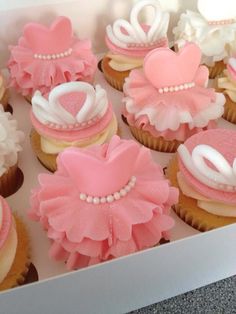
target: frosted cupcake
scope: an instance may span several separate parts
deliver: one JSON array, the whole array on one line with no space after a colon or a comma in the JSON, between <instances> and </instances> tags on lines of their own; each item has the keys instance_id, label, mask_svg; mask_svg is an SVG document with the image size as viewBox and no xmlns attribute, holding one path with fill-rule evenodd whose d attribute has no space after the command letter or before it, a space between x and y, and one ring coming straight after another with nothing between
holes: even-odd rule
<instances>
[{"instance_id":1,"label":"frosted cupcake","mask_svg":"<svg viewBox=\"0 0 236 314\"><path fill-rule=\"evenodd\" d=\"M125 78L127 77L132 69L138 68L142 67L144 57L152 50L158 47L167 47L168 45L167 33L169 22L169 13L163 12L158 0L143 0L135 4L130 14L130 21L128 21L121 19L116 20L112 26L108 24L106 31L106 35L105 39L109 51L105 56L102 63L102 67L106 80L115 88L122 91ZM154 7L154 17L153 22L149 25L140 23L138 20L139 13L148 6Z\"/></svg>"},{"instance_id":2,"label":"frosted cupcake","mask_svg":"<svg viewBox=\"0 0 236 314\"><path fill-rule=\"evenodd\" d=\"M0 195L6 197L12 194L17 190L18 186L18 154L22 149L21 145L23 141L24 137L24 132L17 130L17 124L16 120L14 120L9 112L5 112L2 106L0 104Z\"/></svg>"},{"instance_id":3,"label":"frosted cupcake","mask_svg":"<svg viewBox=\"0 0 236 314\"><path fill-rule=\"evenodd\" d=\"M222 92L223 92L226 98L226 102L224 107L224 111L223 118L232 123L236 124L236 58L233 57L228 60L227 68L224 72L222 76L217 80L217 88Z\"/></svg>"},{"instance_id":4,"label":"frosted cupcake","mask_svg":"<svg viewBox=\"0 0 236 314\"><path fill-rule=\"evenodd\" d=\"M178 148L178 158L175 157L171 162L167 171L168 177L173 185L180 189L180 194L179 203L175 208L176 213L188 224L201 231L205 231L224 226L232 223L236 223L236 173L235 168L236 146L236 131L217 129L199 133L190 138L182 145Z\"/></svg>"},{"instance_id":5,"label":"frosted cupcake","mask_svg":"<svg viewBox=\"0 0 236 314\"><path fill-rule=\"evenodd\" d=\"M220 1L204 0L198 0L198 7L199 13L197 12L188 11L180 16L180 20L177 27L173 30L177 44L177 45L181 46L184 41L194 42L201 48L202 54L202 63L208 66L210 78L214 78L223 72L227 58L236 52L236 2L231 0Z\"/></svg>"},{"instance_id":6,"label":"frosted cupcake","mask_svg":"<svg viewBox=\"0 0 236 314\"><path fill-rule=\"evenodd\" d=\"M6 201L0 196L0 291L15 287L24 282L25 275L27 274L29 265L29 249L28 238L27 233L23 224L18 217L13 216L9 207Z\"/></svg>"},{"instance_id":7,"label":"frosted cupcake","mask_svg":"<svg viewBox=\"0 0 236 314\"><path fill-rule=\"evenodd\" d=\"M125 96L123 114L127 121L132 133L137 140L144 145L154 150L166 152L175 152L178 146L193 134L203 130L215 127L217 119L222 116L224 110L225 96L220 93L216 93L214 89L206 87L208 82L208 69L204 66L200 66L201 56L201 51L195 44L190 43L177 53L168 48L155 49L145 57L143 69L131 71L130 75L126 80L124 87Z\"/></svg>"},{"instance_id":8,"label":"frosted cupcake","mask_svg":"<svg viewBox=\"0 0 236 314\"><path fill-rule=\"evenodd\" d=\"M47 96L43 96L40 91L35 92L32 101L31 119L34 128L31 135L31 144L36 155L43 165L48 169L52 171L56 171L56 156L66 148L75 146L78 147L85 147L102 144L110 140L113 135L117 133L118 129L117 121L112 109L111 103L107 97L106 91L98 85L94 89L92 85L84 82L68 82L60 85L54 88Z\"/></svg>"},{"instance_id":9,"label":"frosted cupcake","mask_svg":"<svg viewBox=\"0 0 236 314\"><path fill-rule=\"evenodd\" d=\"M132 141L122 140L116 136L109 143L99 146L94 146L86 149L70 148L61 153L57 159L58 169L53 175L43 174L39 175L39 187L32 191L30 217L41 223L52 243L49 254L53 259L65 261L68 269L75 269L95 264L142 250L158 244L161 238L167 236L167 232L173 227L174 221L169 215L170 207L178 201L178 190L171 187L163 175L162 169L153 161L149 150Z\"/></svg>"},{"instance_id":10,"label":"frosted cupcake","mask_svg":"<svg viewBox=\"0 0 236 314\"><path fill-rule=\"evenodd\" d=\"M23 31L23 36L18 40L18 45L10 47L11 56L8 63L8 67L10 74L10 86L13 87L24 96L30 99L37 89L43 94L49 93L51 89L60 84L71 81L80 81L93 82L96 69L97 61L91 50L91 42L88 40L80 40L73 34L71 22L67 17L59 17L48 27L35 23L30 23L26 24Z\"/></svg>"}]
</instances>

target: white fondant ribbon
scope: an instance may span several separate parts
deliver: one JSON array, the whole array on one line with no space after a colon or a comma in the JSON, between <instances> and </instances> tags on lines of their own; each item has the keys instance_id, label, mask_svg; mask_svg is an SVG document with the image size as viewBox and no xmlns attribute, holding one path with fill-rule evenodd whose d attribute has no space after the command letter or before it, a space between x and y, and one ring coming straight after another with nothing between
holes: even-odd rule
<instances>
[{"instance_id":1,"label":"white fondant ribbon","mask_svg":"<svg viewBox=\"0 0 236 314\"><path fill-rule=\"evenodd\" d=\"M51 91L49 95L48 100L38 91L36 91L32 99L32 106L33 112L36 117L41 123L45 124L52 123L58 125L72 125L77 123L81 124L89 121L99 115L101 117L106 113L108 106L108 101L106 91L102 89L100 85L96 85L95 90L92 85L84 82L69 82L60 85L56 87ZM74 116L64 108L60 103L60 97L73 92L82 92L86 94L86 98L84 104L75 116Z\"/></svg>"},{"instance_id":2,"label":"white fondant ribbon","mask_svg":"<svg viewBox=\"0 0 236 314\"><path fill-rule=\"evenodd\" d=\"M156 0L144 0L137 3L133 8L130 15L130 22L122 19L119 19L114 22L113 26L108 25L106 31L107 31L107 35L111 42L121 48L127 48L129 44L150 44L156 41L161 38L166 36L167 31L169 23L169 13L163 12L158 1ZM153 21L147 34L143 29L138 19L140 12L147 6L151 6L154 8L155 12Z\"/></svg>"},{"instance_id":3,"label":"white fondant ribbon","mask_svg":"<svg viewBox=\"0 0 236 314\"><path fill-rule=\"evenodd\" d=\"M190 173L197 179L202 183L212 188L229 191L233 191L236 187L236 158L234 161L232 167L228 162L217 150L210 146L206 145L199 145L194 148L191 155L185 145L180 145L178 152L183 163ZM210 167L206 162L206 160L214 166L216 170Z\"/></svg>"}]
</instances>

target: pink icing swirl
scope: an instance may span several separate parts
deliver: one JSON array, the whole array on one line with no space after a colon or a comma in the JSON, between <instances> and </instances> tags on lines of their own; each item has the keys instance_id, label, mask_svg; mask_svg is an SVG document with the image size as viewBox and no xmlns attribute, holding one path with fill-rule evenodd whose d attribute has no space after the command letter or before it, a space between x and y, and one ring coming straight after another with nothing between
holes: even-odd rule
<instances>
[{"instance_id":1,"label":"pink icing swirl","mask_svg":"<svg viewBox=\"0 0 236 314\"><path fill-rule=\"evenodd\" d=\"M11 56L8 62L8 66L10 73L10 86L15 88L19 92L21 92L24 96L31 95L37 90L44 94L48 93L52 88L62 83L81 80L88 82L92 82L96 71L97 60L91 50L91 42L88 40L80 40L73 35L71 23L69 19L65 17L58 17L49 28L39 24L33 23L27 24L24 29L23 36L18 40L18 45L10 47ZM71 53L59 58L42 60L44 59L35 58L35 54L42 53L46 55L49 53L52 54L62 53L71 48Z\"/></svg>"},{"instance_id":2,"label":"pink icing swirl","mask_svg":"<svg viewBox=\"0 0 236 314\"><path fill-rule=\"evenodd\" d=\"M32 191L30 217L35 220L40 222L47 231L48 236L52 241L50 252L52 258L66 261L68 269L74 269L83 267L128 254L150 247L158 243L161 238L173 226L174 222L168 215L170 207L178 200L178 190L171 187L163 175L162 169L152 161L150 151L133 141L122 140L115 135L110 143L85 149L70 148L60 154L57 161L58 169L54 175L43 174L39 175L39 187ZM123 197L111 203L98 204L88 203L80 199L81 192L98 197L111 194L120 189L127 183L132 176L136 177L135 187Z\"/></svg>"}]
</instances>

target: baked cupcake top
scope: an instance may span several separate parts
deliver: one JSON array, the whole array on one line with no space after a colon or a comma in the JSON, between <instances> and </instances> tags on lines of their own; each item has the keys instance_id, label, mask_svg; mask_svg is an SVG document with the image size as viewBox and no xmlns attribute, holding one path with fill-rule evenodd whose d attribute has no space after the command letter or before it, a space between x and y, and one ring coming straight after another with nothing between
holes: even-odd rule
<instances>
[{"instance_id":1,"label":"baked cupcake top","mask_svg":"<svg viewBox=\"0 0 236 314\"><path fill-rule=\"evenodd\" d=\"M230 57L227 64L227 68L224 72L222 76L218 80L218 88L222 89L224 93L225 94L234 102L236 102L236 57Z\"/></svg>"},{"instance_id":2,"label":"baked cupcake top","mask_svg":"<svg viewBox=\"0 0 236 314\"><path fill-rule=\"evenodd\" d=\"M221 129L216 129L198 133L190 138L182 145L178 149L179 170L178 177L178 182L181 190L186 196L190 196L198 201L198 206L203 209L215 215L223 216L236 217L236 161L236 131Z\"/></svg>"},{"instance_id":3,"label":"baked cupcake top","mask_svg":"<svg viewBox=\"0 0 236 314\"><path fill-rule=\"evenodd\" d=\"M135 4L130 13L130 21L128 21L121 19L116 20L113 25L107 25L105 40L110 51L107 56L111 59L110 64L111 67L116 70L128 70L142 65L142 61L145 55L152 50L158 47L168 47L168 42L167 33L169 22L169 13L163 11L158 0L142 0ZM139 23L138 17L141 11L148 6L154 7L154 19L150 25Z\"/></svg>"},{"instance_id":4,"label":"baked cupcake top","mask_svg":"<svg viewBox=\"0 0 236 314\"><path fill-rule=\"evenodd\" d=\"M0 196L0 284L3 282L12 266L13 262L14 262L17 246L17 235L14 220L10 209L6 201Z\"/></svg>"},{"instance_id":5,"label":"baked cupcake top","mask_svg":"<svg viewBox=\"0 0 236 314\"><path fill-rule=\"evenodd\" d=\"M123 113L127 119L129 124L138 128L148 131L154 136L162 136L169 140L178 139L176 140L183 141L195 132L209 126L214 120L219 118L223 113L223 106L225 102L224 94L216 93L214 89L206 87L208 83L208 69L204 66L200 66L201 56L201 51L195 44L189 43L177 53L168 48L162 48L156 49L151 52L145 57L143 69L132 70L124 85L124 94L125 92L124 104L125 104Z\"/></svg>"},{"instance_id":6,"label":"baked cupcake top","mask_svg":"<svg viewBox=\"0 0 236 314\"><path fill-rule=\"evenodd\" d=\"M117 132L117 122L112 110L111 102L108 100L106 92L100 85L93 86L85 82L68 82L55 87L47 96L43 96L40 91L36 91L32 99L31 120L34 127L40 135L46 138L51 138L59 142L69 142L73 147L80 143L80 146L87 146L95 144L101 144ZM44 147L44 151L50 153L56 153L60 152L61 144L58 148L56 143L50 145L47 141L47 147Z\"/></svg>"},{"instance_id":7,"label":"baked cupcake top","mask_svg":"<svg viewBox=\"0 0 236 314\"><path fill-rule=\"evenodd\" d=\"M36 90L40 90L42 94L48 93L51 89L59 84L70 81L85 81L92 82L96 69L97 61L91 50L91 44L90 40L79 40L73 33L71 22L67 17L59 17L48 27L35 23L30 23L26 24L23 30L23 36L18 40L18 45L10 47L11 56L8 65L10 73L10 85L25 96L31 96Z\"/></svg>"},{"instance_id":8,"label":"baked cupcake top","mask_svg":"<svg viewBox=\"0 0 236 314\"><path fill-rule=\"evenodd\" d=\"M5 112L1 104L0 107L0 177L12 166L16 165L18 158L18 152L22 150L22 146L21 145L24 139L24 132L17 130L17 121L13 119L11 114L9 112Z\"/></svg>"},{"instance_id":9,"label":"baked cupcake top","mask_svg":"<svg viewBox=\"0 0 236 314\"><path fill-rule=\"evenodd\" d=\"M198 8L199 12L194 12L187 10L187 12L182 14L179 22L176 28L173 30L177 44L180 46L186 41L193 42L197 44L201 49L203 55L201 61L209 66L213 66L215 62L224 60L235 52L236 48L236 2L229 0L222 1L202 0L198 0Z\"/></svg>"},{"instance_id":10,"label":"baked cupcake top","mask_svg":"<svg viewBox=\"0 0 236 314\"><path fill-rule=\"evenodd\" d=\"M152 160L150 151L133 141L121 140L118 136L114 136L109 144L82 149L76 148L69 148L59 155L57 162L57 170L53 175L43 174L39 175L39 187L32 191L30 215L32 219L40 221L47 232L48 236L53 242L50 253L53 258L66 260L68 269L73 269L101 262L112 258L121 256L150 247L158 243L166 231L172 228L174 221L168 214L171 206L177 202L178 190L171 187L163 175L162 169Z\"/></svg>"}]
</instances>

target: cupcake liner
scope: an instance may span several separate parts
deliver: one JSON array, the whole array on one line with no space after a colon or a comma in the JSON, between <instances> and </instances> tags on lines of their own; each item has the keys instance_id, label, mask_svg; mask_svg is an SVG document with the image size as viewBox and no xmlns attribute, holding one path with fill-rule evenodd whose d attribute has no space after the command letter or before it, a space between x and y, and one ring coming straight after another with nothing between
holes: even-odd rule
<instances>
[{"instance_id":1,"label":"cupcake liner","mask_svg":"<svg viewBox=\"0 0 236 314\"><path fill-rule=\"evenodd\" d=\"M15 193L21 185L18 181L18 165L16 164L8 169L0 178L0 195L1 195L5 198Z\"/></svg>"},{"instance_id":2,"label":"cupcake liner","mask_svg":"<svg viewBox=\"0 0 236 314\"><path fill-rule=\"evenodd\" d=\"M119 72L112 69L109 65L109 63L110 59L106 57L105 56L102 62L102 70L104 74L105 78L110 85L116 89L120 91L123 91L123 86L125 82L125 80L129 75L130 71Z\"/></svg>"},{"instance_id":3,"label":"cupcake liner","mask_svg":"<svg viewBox=\"0 0 236 314\"><path fill-rule=\"evenodd\" d=\"M28 96L24 96L25 100L31 105L32 96L30 95L26 95Z\"/></svg>"},{"instance_id":4,"label":"cupcake liner","mask_svg":"<svg viewBox=\"0 0 236 314\"><path fill-rule=\"evenodd\" d=\"M226 102L224 106L224 113L222 117L226 120L234 124L236 124L236 103L235 103L230 99L228 95L225 94L226 100Z\"/></svg>"},{"instance_id":5,"label":"cupcake liner","mask_svg":"<svg viewBox=\"0 0 236 314\"><path fill-rule=\"evenodd\" d=\"M31 141L31 145L34 152L41 163L46 169L52 172L55 172L57 168L56 160L57 156L57 154L48 154L43 152L41 148L40 136L37 132L36 130L32 129L30 137Z\"/></svg>"},{"instance_id":6,"label":"cupcake liner","mask_svg":"<svg viewBox=\"0 0 236 314\"><path fill-rule=\"evenodd\" d=\"M4 111L7 111L8 104L9 98L9 94L8 90L6 90L1 100L0 101L0 102L2 105L4 109Z\"/></svg>"},{"instance_id":7,"label":"cupcake liner","mask_svg":"<svg viewBox=\"0 0 236 314\"><path fill-rule=\"evenodd\" d=\"M186 196L179 190L179 203L173 207L173 209L179 217L189 225L198 230L202 232L208 231L214 229L228 225L236 222L236 218L219 216L209 213L197 206L197 200ZM177 174L179 170L178 165L177 156L175 156L170 162L167 169L166 174L167 177L170 181L173 186L179 188L177 178Z\"/></svg>"},{"instance_id":8,"label":"cupcake liner","mask_svg":"<svg viewBox=\"0 0 236 314\"><path fill-rule=\"evenodd\" d=\"M158 138L153 137L150 133L146 131L140 130L132 126L129 126L130 129L132 134L140 143L149 148L157 151L169 153L172 153L176 152L179 146L182 142L176 140L170 141L166 140L162 137L156 137Z\"/></svg>"},{"instance_id":9,"label":"cupcake liner","mask_svg":"<svg viewBox=\"0 0 236 314\"><path fill-rule=\"evenodd\" d=\"M209 70L209 78L212 79L213 79L220 75L225 70L226 66L224 62L222 61L218 61L220 62L216 62L214 66L211 67L207 66Z\"/></svg>"},{"instance_id":10,"label":"cupcake liner","mask_svg":"<svg viewBox=\"0 0 236 314\"><path fill-rule=\"evenodd\" d=\"M1 291L15 287L20 285L23 284L29 268L30 263L29 248L29 241L27 232L25 226L17 215L14 215L16 225L16 229L18 238L18 242L17 247L15 258L12 266L9 272L6 277L2 283L0 283L0 291Z\"/></svg>"}]
</instances>

